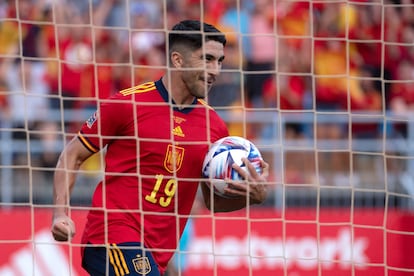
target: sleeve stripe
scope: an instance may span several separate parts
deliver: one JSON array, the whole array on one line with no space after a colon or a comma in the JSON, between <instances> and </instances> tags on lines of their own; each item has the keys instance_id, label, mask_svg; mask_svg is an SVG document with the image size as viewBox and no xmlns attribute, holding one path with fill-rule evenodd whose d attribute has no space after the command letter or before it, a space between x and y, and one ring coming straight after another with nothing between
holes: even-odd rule
<instances>
[{"instance_id":1,"label":"sleeve stripe","mask_svg":"<svg viewBox=\"0 0 414 276\"><path fill-rule=\"evenodd\" d=\"M125 96L138 93L143 93L154 90L155 88L155 83L153 82L149 82L133 87L122 90L119 92L124 96Z\"/></svg>"},{"instance_id":2,"label":"sleeve stripe","mask_svg":"<svg viewBox=\"0 0 414 276\"><path fill-rule=\"evenodd\" d=\"M212 109L214 108L207 103L207 102L201 99L197 99L199 103L205 106L210 109Z\"/></svg>"},{"instance_id":3,"label":"sleeve stripe","mask_svg":"<svg viewBox=\"0 0 414 276\"><path fill-rule=\"evenodd\" d=\"M98 152L99 150L99 148L97 148L88 141L87 138L85 138L81 132L80 130L78 133L78 137L82 144L90 151L94 153Z\"/></svg>"}]
</instances>

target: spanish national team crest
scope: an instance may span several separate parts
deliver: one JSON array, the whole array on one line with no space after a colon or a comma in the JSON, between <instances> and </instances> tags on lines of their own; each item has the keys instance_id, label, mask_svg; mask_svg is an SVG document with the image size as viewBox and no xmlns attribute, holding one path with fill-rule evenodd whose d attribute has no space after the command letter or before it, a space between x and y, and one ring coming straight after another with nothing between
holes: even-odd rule
<instances>
[{"instance_id":1,"label":"spanish national team crest","mask_svg":"<svg viewBox=\"0 0 414 276\"><path fill-rule=\"evenodd\" d=\"M175 146L174 146L170 144L167 148L165 157L164 162L164 166L167 171L171 173L176 172L181 168L184 156L184 153L185 149L181 147Z\"/></svg>"},{"instance_id":2,"label":"spanish national team crest","mask_svg":"<svg viewBox=\"0 0 414 276\"><path fill-rule=\"evenodd\" d=\"M143 257L139 255L137 255L137 258L133 259L132 262L135 270L138 274L145 275L151 272L151 266L148 257Z\"/></svg>"}]
</instances>

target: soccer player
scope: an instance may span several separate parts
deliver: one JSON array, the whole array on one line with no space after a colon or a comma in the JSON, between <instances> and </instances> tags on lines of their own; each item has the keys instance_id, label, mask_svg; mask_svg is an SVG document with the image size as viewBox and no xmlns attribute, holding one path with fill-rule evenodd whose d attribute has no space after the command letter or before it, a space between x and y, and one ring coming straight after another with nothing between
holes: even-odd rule
<instances>
[{"instance_id":1,"label":"soccer player","mask_svg":"<svg viewBox=\"0 0 414 276\"><path fill-rule=\"evenodd\" d=\"M74 223L68 215L70 192L74 185L77 170L86 159L98 151L105 150L105 176L95 190L82 239L85 246L82 252L82 263L85 270L92 275L162 275L173 254L188 218L199 186L203 160L210 143L229 134L224 122L203 99L219 74L224 58L225 36L212 25L192 20L184 20L173 27L168 39L169 53L169 70L160 80L143 84L121 91L110 98L101 102L97 110L82 126L77 136L68 143L58 159L54 179L54 208L52 233L56 241L68 241L75 233ZM260 204L265 200L266 194L265 182L269 164L262 160L263 174L258 174L250 163L245 159L249 174L239 167L235 168L249 184L234 181L226 193L240 196L230 199L214 195L205 183L200 184L207 209L224 212L241 209L250 204Z\"/></svg>"}]
</instances>

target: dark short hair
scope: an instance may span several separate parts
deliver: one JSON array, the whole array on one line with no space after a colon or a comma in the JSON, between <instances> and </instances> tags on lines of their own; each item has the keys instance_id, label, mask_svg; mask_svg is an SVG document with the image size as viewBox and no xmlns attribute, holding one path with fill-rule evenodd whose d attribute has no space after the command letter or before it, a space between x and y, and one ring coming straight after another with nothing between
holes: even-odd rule
<instances>
[{"instance_id":1,"label":"dark short hair","mask_svg":"<svg viewBox=\"0 0 414 276\"><path fill-rule=\"evenodd\" d=\"M183 20L174 26L170 32L168 36L169 47L170 51L175 45L179 44L183 44L189 47L194 50L201 48L204 42L211 40L217 41L225 46L226 44L226 40L225 36L222 32L212 25L207 23L202 23L197 20Z\"/></svg>"}]
</instances>

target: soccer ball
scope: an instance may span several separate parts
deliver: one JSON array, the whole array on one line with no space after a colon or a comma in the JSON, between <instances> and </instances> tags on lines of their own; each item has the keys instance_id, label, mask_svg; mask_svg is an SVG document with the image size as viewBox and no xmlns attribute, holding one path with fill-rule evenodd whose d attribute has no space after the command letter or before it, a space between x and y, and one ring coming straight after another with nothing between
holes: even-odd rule
<instances>
[{"instance_id":1,"label":"soccer ball","mask_svg":"<svg viewBox=\"0 0 414 276\"><path fill-rule=\"evenodd\" d=\"M234 169L232 168L232 164L236 164L246 171L248 169L242 161L243 157L247 158L255 168L258 173L262 173L262 169L260 161L262 158L261 154L255 145L250 141L244 138L236 136L229 136L221 139L212 144L204 159L202 174L204 178L208 178L206 184L213 187L215 193L221 196L227 197L229 196L224 194L224 189L228 185L224 179L239 180L243 180L242 176Z\"/></svg>"}]
</instances>

